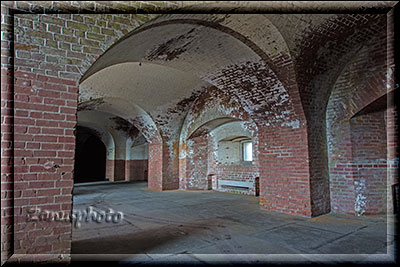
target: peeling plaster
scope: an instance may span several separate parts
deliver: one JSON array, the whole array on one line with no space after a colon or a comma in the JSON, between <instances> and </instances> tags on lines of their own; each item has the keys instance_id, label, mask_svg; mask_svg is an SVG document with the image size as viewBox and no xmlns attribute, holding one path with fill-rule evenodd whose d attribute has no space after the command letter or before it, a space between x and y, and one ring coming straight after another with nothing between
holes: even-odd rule
<instances>
[{"instance_id":1,"label":"peeling plaster","mask_svg":"<svg viewBox=\"0 0 400 267\"><path fill-rule=\"evenodd\" d=\"M248 118L248 116L241 107L239 103L230 96L222 92L212 85L204 91L195 101L191 109L186 116L181 128L180 141L179 158L182 159L186 157L183 144L187 141L185 140L190 137L195 130L210 121L220 118L228 118L230 117L236 119L243 120Z\"/></svg>"},{"instance_id":2,"label":"peeling plaster","mask_svg":"<svg viewBox=\"0 0 400 267\"><path fill-rule=\"evenodd\" d=\"M117 125L113 127L116 130L122 131L126 133L129 138L135 139L139 134L139 130L132 124L126 120L117 116L114 117L112 117L108 119L112 121Z\"/></svg>"},{"instance_id":3,"label":"peeling plaster","mask_svg":"<svg viewBox=\"0 0 400 267\"><path fill-rule=\"evenodd\" d=\"M365 195L366 190L365 179L361 177L359 182L357 181L354 182L355 187L355 191L356 195L354 207L356 215L359 216L363 215L365 211L366 205L366 199L367 199Z\"/></svg>"},{"instance_id":4,"label":"peeling plaster","mask_svg":"<svg viewBox=\"0 0 400 267\"><path fill-rule=\"evenodd\" d=\"M96 110L98 106L99 106L105 103L104 99L103 98L99 98L97 99L91 99L87 101L80 102L78 105L77 111L92 110Z\"/></svg>"},{"instance_id":5,"label":"peeling plaster","mask_svg":"<svg viewBox=\"0 0 400 267\"><path fill-rule=\"evenodd\" d=\"M164 60L168 61L172 60L176 58L187 50L187 46L195 40L197 36L197 32L196 28L192 28L191 30L183 34L176 37L170 39L157 47L151 51L147 57L148 60Z\"/></svg>"},{"instance_id":6,"label":"peeling plaster","mask_svg":"<svg viewBox=\"0 0 400 267\"><path fill-rule=\"evenodd\" d=\"M297 120L289 122L284 122L280 125L283 127L284 126L288 126L293 128L294 129L300 128L299 127L299 121Z\"/></svg>"},{"instance_id":7,"label":"peeling plaster","mask_svg":"<svg viewBox=\"0 0 400 267\"><path fill-rule=\"evenodd\" d=\"M139 129L139 130L149 143L161 143L162 139L158 131L156 126L150 117L141 115L140 115L130 119L129 120L135 127Z\"/></svg>"},{"instance_id":8,"label":"peeling plaster","mask_svg":"<svg viewBox=\"0 0 400 267\"><path fill-rule=\"evenodd\" d=\"M259 60L258 62L247 62L228 66L207 77L209 80L224 92L236 96L244 110L254 119L256 123L260 123L267 126L273 124L286 122L292 120L294 109L288 93L281 82L276 77L269 67L263 61Z\"/></svg>"}]
</instances>

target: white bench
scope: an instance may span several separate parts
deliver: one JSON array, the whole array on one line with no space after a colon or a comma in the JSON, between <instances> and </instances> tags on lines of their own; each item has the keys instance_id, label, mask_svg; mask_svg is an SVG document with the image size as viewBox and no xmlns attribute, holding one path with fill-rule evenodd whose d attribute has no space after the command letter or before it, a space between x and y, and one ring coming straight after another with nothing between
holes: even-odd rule
<instances>
[{"instance_id":1,"label":"white bench","mask_svg":"<svg viewBox=\"0 0 400 267\"><path fill-rule=\"evenodd\" d=\"M248 189L248 190L254 187L254 183L249 181L244 181L246 182L240 181L226 180L222 180L218 179L218 188L221 189L229 187L233 188L242 189Z\"/></svg>"}]
</instances>

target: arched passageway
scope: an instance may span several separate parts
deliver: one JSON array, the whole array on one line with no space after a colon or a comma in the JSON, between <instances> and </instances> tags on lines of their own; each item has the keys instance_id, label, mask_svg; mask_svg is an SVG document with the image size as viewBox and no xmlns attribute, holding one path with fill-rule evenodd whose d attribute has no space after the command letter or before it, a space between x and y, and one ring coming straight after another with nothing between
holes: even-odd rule
<instances>
[{"instance_id":1,"label":"arched passageway","mask_svg":"<svg viewBox=\"0 0 400 267\"><path fill-rule=\"evenodd\" d=\"M74 183L92 182L105 180L106 164L106 148L102 141L97 137L84 128L80 131L81 127L78 127L77 137L76 142L76 154L74 172Z\"/></svg>"}]
</instances>

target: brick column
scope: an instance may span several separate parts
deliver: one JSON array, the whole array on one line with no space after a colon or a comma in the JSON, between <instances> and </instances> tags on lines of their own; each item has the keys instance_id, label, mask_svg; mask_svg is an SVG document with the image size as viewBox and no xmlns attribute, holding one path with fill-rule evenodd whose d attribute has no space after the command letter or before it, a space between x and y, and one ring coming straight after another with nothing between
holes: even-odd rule
<instances>
[{"instance_id":1,"label":"brick column","mask_svg":"<svg viewBox=\"0 0 400 267\"><path fill-rule=\"evenodd\" d=\"M207 175L208 169L208 139L207 135L197 137L193 138L188 141L188 154L186 158L186 177L187 189L191 190L195 189L208 190L208 179Z\"/></svg>"},{"instance_id":2,"label":"brick column","mask_svg":"<svg viewBox=\"0 0 400 267\"><path fill-rule=\"evenodd\" d=\"M148 164L148 160L147 159L133 160L132 159L126 161L126 174L127 180L132 181L147 181Z\"/></svg>"},{"instance_id":3,"label":"brick column","mask_svg":"<svg viewBox=\"0 0 400 267\"><path fill-rule=\"evenodd\" d=\"M163 144L163 175L162 182L163 190L171 190L178 189L179 187L179 170L178 147L179 146L175 145L170 146L169 143L165 142ZM178 141L174 142L172 141L173 144L178 144Z\"/></svg>"},{"instance_id":4,"label":"brick column","mask_svg":"<svg viewBox=\"0 0 400 267\"><path fill-rule=\"evenodd\" d=\"M74 128L76 124L76 117L78 90L76 81L43 76L43 75L18 71L15 75L15 88L14 101L15 105L14 132L14 140L15 144L14 153L15 162L14 171L14 254L36 254L41 253L64 254L70 254L71 230L71 221L51 221L51 217L41 217L29 219L30 213L35 210L43 213L50 212L71 214L72 206L73 169L75 143Z\"/></svg>"},{"instance_id":5,"label":"brick column","mask_svg":"<svg viewBox=\"0 0 400 267\"><path fill-rule=\"evenodd\" d=\"M112 162L114 162L114 180L112 181L122 181L126 180L126 168L127 168L126 164L126 160L124 159L116 159Z\"/></svg>"},{"instance_id":6,"label":"brick column","mask_svg":"<svg viewBox=\"0 0 400 267\"><path fill-rule=\"evenodd\" d=\"M387 150L388 182L387 186L388 198L388 213L393 213L395 208L399 209L400 208L398 196L397 195L397 199L394 199L393 193L393 185L399 184L399 175L398 170L399 166L398 141L398 118L397 107L391 107L386 110L385 113L387 140ZM395 205L394 201L398 201Z\"/></svg>"},{"instance_id":7,"label":"brick column","mask_svg":"<svg viewBox=\"0 0 400 267\"><path fill-rule=\"evenodd\" d=\"M310 179L308 150L307 139L307 128L276 127L260 128L258 135L259 139L260 182L260 206L268 210L296 214L306 216L312 216L313 214L311 203Z\"/></svg>"},{"instance_id":8,"label":"brick column","mask_svg":"<svg viewBox=\"0 0 400 267\"><path fill-rule=\"evenodd\" d=\"M162 143L149 143L148 148L149 157L148 162L148 188L152 190L156 190L161 191L163 188L162 184L163 172L163 147Z\"/></svg>"},{"instance_id":9,"label":"brick column","mask_svg":"<svg viewBox=\"0 0 400 267\"><path fill-rule=\"evenodd\" d=\"M13 140L13 92L12 69L7 66L2 65L1 72L1 265L13 254L12 236L13 234L13 200L14 196L13 187L13 149L14 145ZM2 56L3 54L3 44L7 43L7 48L10 48L11 43L2 40ZM6 15L2 13L2 22ZM2 34L3 32L3 24L2 26Z\"/></svg>"},{"instance_id":10,"label":"brick column","mask_svg":"<svg viewBox=\"0 0 400 267\"><path fill-rule=\"evenodd\" d=\"M108 179L110 181L114 181L114 160L108 159L106 159L106 179Z\"/></svg>"}]
</instances>

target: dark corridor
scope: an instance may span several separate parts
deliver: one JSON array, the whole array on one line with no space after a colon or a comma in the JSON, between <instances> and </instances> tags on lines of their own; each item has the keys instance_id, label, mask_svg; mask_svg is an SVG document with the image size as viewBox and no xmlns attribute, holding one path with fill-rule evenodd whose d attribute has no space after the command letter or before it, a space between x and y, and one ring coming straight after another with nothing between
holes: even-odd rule
<instances>
[{"instance_id":1,"label":"dark corridor","mask_svg":"<svg viewBox=\"0 0 400 267\"><path fill-rule=\"evenodd\" d=\"M92 134L83 127L79 127L77 132L76 141L76 148L74 174L74 183L92 182L105 180L106 162L106 148L102 141L99 138Z\"/></svg>"}]
</instances>

